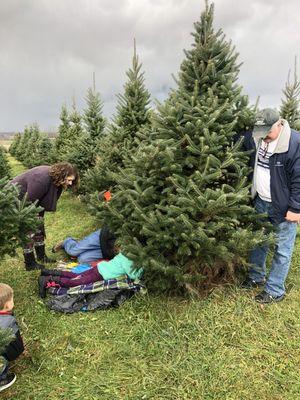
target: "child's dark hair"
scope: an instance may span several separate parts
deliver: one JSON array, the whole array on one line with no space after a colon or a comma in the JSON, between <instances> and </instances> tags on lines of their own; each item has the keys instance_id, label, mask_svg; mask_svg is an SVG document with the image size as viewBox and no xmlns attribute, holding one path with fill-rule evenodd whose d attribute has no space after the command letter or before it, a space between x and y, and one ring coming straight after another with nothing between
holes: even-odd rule
<instances>
[{"instance_id":1,"label":"child's dark hair","mask_svg":"<svg viewBox=\"0 0 300 400\"><path fill-rule=\"evenodd\" d=\"M115 248L114 250L116 238L114 234L109 230L107 226L103 226L101 230L100 237L100 246L102 251L103 257L103 258L107 259L111 260L110 259L114 258L115 254Z\"/></svg>"}]
</instances>

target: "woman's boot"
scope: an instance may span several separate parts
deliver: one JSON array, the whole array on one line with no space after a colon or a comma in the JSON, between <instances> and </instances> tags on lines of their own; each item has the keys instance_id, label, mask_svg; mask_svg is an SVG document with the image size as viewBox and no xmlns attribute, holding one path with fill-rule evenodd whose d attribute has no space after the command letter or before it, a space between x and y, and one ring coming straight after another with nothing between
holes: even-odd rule
<instances>
[{"instance_id":1,"label":"woman's boot","mask_svg":"<svg viewBox=\"0 0 300 400\"><path fill-rule=\"evenodd\" d=\"M53 259L51 259L46 255L45 250L45 245L43 244L39 244L41 245L36 245L34 246L38 261L40 261L44 263L53 263L56 261Z\"/></svg>"},{"instance_id":2,"label":"woman's boot","mask_svg":"<svg viewBox=\"0 0 300 400\"><path fill-rule=\"evenodd\" d=\"M35 256L33 250L29 251L24 251L23 254L24 258L25 268L27 271L34 270L41 270L45 268L45 266L36 262Z\"/></svg>"}]
</instances>

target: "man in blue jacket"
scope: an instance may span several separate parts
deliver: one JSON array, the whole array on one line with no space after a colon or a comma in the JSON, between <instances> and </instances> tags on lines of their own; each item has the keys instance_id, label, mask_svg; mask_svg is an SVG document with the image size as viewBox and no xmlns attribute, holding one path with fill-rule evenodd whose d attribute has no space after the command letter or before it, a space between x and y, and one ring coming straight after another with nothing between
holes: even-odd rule
<instances>
[{"instance_id":1,"label":"man in blue jacket","mask_svg":"<svg viewBox=\"0 0 300 400\"><path fill-rule=\"evenodd\" d=\"M253 132L247 132L244 136L244 141L243 145L245 150L254 150L250 157L250 165L253 169L252 178L251 196L255 207L258 213L266 213L270 222L276 227L276 245L269 275L266 280L266 262L268 247L259 247L253 250L250 255L251 267L247 278L241 286L248 289L264 286L264 290L254 297L256 301L262 303L269 303L281 301L285 295L285 281L288 274L297 230L297 225L300 221L300 134L291 129L287 121L281 118L276 110L270 109L265 109L258 113Z\"/></svg>"}]
</instances>

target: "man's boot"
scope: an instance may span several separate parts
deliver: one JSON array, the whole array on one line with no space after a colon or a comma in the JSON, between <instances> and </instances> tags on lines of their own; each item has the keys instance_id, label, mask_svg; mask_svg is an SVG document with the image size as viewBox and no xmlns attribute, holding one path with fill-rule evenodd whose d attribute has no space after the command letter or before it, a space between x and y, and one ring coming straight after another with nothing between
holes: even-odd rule
<instances>
[{"instance_id":1,"label":"man's boot","mask_svg":"<svg viewBox=\"0 0 300 400\"><path fill-rule=\"evenodd\" d=\"M25 265L25 269L28 271L33 270L41 270L45 268L45 266L36 262L35 257L33 250L31 251L25 252L25 251L23 252Z\"/></svg>"},{"instance_id":2,"label":"man's boot","mask_svg":"<svg viewBox=\"0 0 300 400\"><path fill-rule=\"evenodd\" d=\"M39 245L36 245L34 246L37 257L37 260L42 262L45 263L53 263L56 261L53 259L51 259L46 255L45 250L45 245L43 244Z\"/></svg>"}]
</instances>

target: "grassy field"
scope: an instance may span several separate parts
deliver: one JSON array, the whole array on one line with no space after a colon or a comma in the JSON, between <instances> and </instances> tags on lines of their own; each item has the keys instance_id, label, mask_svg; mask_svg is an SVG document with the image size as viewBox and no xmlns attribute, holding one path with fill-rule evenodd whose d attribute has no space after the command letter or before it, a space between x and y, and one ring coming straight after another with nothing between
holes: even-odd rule
<instances>
[{"instance_id":1,"label":"grassy field","mask_svg":"<svg viewBox=\"0 0 300 400\"><path fill-rule=\"evenodd\" d=\"M0 139L0 146L2 146L8 150L10 145L12 141L13 140Z\"/></svg>"},{"instance_id":2,"label":"grassy field","mask_svg":"<svg viewBox=\"0 0 300 400\"><path fill-rule=\"evenodd\" d=\"M250 400L254 399L295 400L300 397L299 371L300 367L300 276L299 265L300 243L297 242L291 271L288 281L288 296L283 302L263 308L252 301L253 293L230 287L215 290L208 298L198 301L149 295L137 296L118 309L70 315L63 315L49 312L37 295L37 272L25 272L20 256L7 259L1 263L0 279L15 288L15 310L26 345L26 354L12 365L12 369L17 375L17 382L1 395L3 399L27 400L34 399L129 400L155 399L182 400ZM60 201L57 212L47 216L48 247L68 235L81 237L95 228L94 221L79 201L65 193ZM14 161L13 168L16 173L21 172L22 166Z\"/></svg>"}]
</instances>

